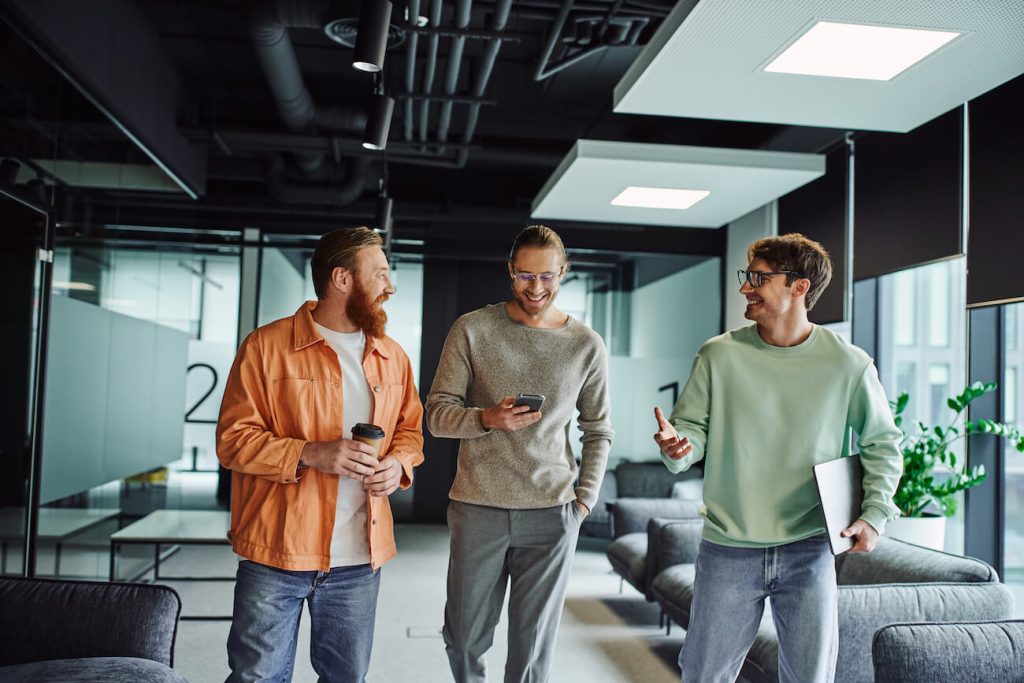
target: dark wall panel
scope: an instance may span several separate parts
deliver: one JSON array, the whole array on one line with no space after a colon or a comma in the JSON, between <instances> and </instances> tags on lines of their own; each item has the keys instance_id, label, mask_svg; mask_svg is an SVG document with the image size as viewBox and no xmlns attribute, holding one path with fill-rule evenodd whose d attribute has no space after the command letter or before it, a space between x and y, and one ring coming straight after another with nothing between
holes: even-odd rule
<instances>
[{"instance_id":1,"label":"dark wall panel","mask_svg":"<svg viewBox=\"0 0 1024 683\"><path fill-rule=\"evenodd\" d=\"M497 251L503 261L491 262L467 261L424 257L424 291L420 394L424 403L429 392L445 340L451 326L459 316L488 304L509 299L510 283L505 264L505 252ZM424 435L425 462L417 468L413 504L415 521L422 523L445 523L448 500L448 492L454 479L457 464L458 440L434 438L425 428Z\"/></svg>"},{"instance_id":2,"label":"dark wall panel","mask_svg":"<svg viewBox=\"0 0 1024 683\"><path fill-rule=\"evenodd\" d=\"M831 256L833 263L833 275L830 285L823 293L809 315L811 321L820 324L840 322L847 318L846 303L846 255L848 160L847 148L844 144L826 156L826 172L824 176L790 193L779 200L778 209L778 234L799 232L821 243Z\"/></svg>"},{"instance_id":3,"label":"dark wall panel","mask_svg":"<svg viewBox=\"0 0 1024 683\"><path fill-rule=\"evenodd\" d=\"M1024 273L1020 261L1024 248L1024 125L1024 75L980 97L969 104L969 121L970 211L968 255L967 302L970 306L1024 298Z\"/></svg>"},{"instance_id":4,"label":"dark wall panel","mask_svg":"<svg viewBox=\"0 0 1024 683\"><path fill-rule=\"evenodd\" d=\"M871 133L857 139L855 151L854 244L854 280L886 274L962 253L961 209L962 205L962 109L958 108L906 134Z\"/></svg>"}]
</instances>

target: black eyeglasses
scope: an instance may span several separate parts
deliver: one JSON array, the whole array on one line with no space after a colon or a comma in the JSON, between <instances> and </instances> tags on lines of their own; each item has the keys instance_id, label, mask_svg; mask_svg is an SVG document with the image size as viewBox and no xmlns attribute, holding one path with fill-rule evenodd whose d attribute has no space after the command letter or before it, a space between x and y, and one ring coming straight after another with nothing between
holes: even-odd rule
<instances>
[{"instance_id":1,"label":"black eyeglasses","mask_svg":"<svg viewBox=\"0 0 1024 683\"><path fill-rule=\"evenodd\" d=\"M737 270L738 281L741 286L748 282L753 288L760 288L764 283L765 278L768 277L781 274L794 276L801 279L803 276L796 272L787 270L781 271L765 271L743 270Z\"/></svg>"}]
</instances>

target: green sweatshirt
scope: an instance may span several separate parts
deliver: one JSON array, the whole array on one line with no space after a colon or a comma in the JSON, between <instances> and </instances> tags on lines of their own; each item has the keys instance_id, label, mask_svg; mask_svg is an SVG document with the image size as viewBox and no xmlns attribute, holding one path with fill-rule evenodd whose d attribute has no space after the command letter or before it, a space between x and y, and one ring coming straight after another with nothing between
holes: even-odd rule
<instances>
[{"instance_id":1,"label":"green sweatshirt","mask_svg":"<svg viewBox=\"0 0 1024 683\"><path fill-rule=\"evenodd\" d=\"M794 347L773 347L762 340L753 324L710 339L698 352L688 382L669 419L681 437L689 437L694 450L680 461L661 456L671 471L680 472L705 458L704 498L706 503L704 537L713 543L744 547L765 547L796 541L825 531L813 477L812 466L849 454L849 429L855 431L864 472L862 518L882 534L886 524L899 514L891 499L902 473L902 458L898 446L902 436L895 423L875 368L869 356L829 330L815 326L807 340Z\"/></svg>"}]
</instances>

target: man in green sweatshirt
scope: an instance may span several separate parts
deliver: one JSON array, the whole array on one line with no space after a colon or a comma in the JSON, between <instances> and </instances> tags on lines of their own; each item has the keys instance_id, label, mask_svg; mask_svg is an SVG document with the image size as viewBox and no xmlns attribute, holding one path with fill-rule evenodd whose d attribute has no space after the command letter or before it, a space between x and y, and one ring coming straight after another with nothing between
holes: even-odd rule
<instances>
[{"instance_id":1,"label":"man in green sweatshirt","mask_svg":"<svg viewBox=\"0 0 1024 683\"><path fill-rule=\"evenodd\" d=\"M838 646L837 590L834 565L813 480L812 466L849 454L850 430L856 433L864 471L862 515L842 534L856 539L852 552L871 552L887 523L899 514L891 499L902 473L901 437L871 358L834 333L809 322L807 314L831 279L832 263L821 245L797 233L759 240L748 247L748 269L738 271L741 293L747 298L745 317L755 323L708 340L697 354L688 383L668 419L655 407L659 430L654 437L669 470L679 473L704 458L705 523L697 564L690 624L679 659L684 682L734 681L755 636L768 596L778 637L780 680L807 683L834 680Z\"/></svg>"}]
</instances>

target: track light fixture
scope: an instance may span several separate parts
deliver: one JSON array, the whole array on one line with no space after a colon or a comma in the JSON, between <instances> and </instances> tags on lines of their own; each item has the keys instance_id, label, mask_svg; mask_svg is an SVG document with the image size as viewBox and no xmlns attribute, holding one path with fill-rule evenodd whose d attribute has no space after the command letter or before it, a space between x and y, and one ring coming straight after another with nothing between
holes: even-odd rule
<instances>
[{"instance_id":1,"label":"track light fixture","mask_svg":"<svg viewBox=\"0 0 1024 683\"><path fill-rule=\"evenodd\" d=\"M353 67L360 70L374 73L382 71L390 28L392 4L389 0L363 0L359 16L358 31L354 48Z\"/></svg>"},{"instance_id":2,"label":"track light fixture","mask_svg":"<svg viewBox=\"0 0 1024 683\"><path fill-rule=\"evenodd\" d=\"M365 149L380 151L386 148L395 102L394 98L381 94L375 94L368 114L362 145Z\"/></svg>"},{"instance_id":3,"label":"track light fixture","mask_svg":"<svg viewBox=\"0 0 1024 683\"><path fill-rule=\"evenodd\" d=\"M376 228L382 231L386 244L389 240L393 224L393 199L385 195L382 195L378 198L375 217Z\"/></svg>"}]
</instances>

